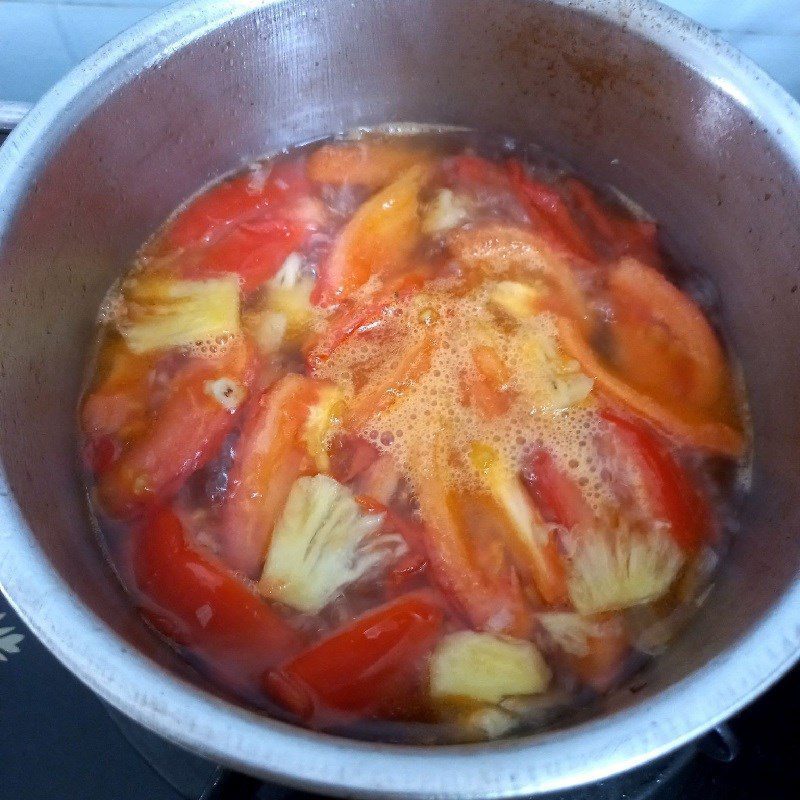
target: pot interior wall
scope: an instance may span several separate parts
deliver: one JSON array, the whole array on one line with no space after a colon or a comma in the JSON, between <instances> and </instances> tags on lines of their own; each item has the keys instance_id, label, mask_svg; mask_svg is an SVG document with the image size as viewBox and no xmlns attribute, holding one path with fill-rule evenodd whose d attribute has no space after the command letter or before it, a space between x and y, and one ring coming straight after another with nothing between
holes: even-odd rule
<instances>
[{"instance_id":1,"label":"pot interior wall","mask_svg":"<svg viewBox=\"0 0 800 800\"><path fill-rule=\"evenodd\" d=\"M755 489L744 510L741 532L716 591L693 627L647 675L647 686L636 695L623 690L608 702L618 708L673 685L745 636L796 578L800 556L800 514L797 507L800 375L797 345L800 340L800 229L795 222L800 200L797 171L775 144L775 131L761 126L718 78L679 64L626 29L570 8L517 0L459 0L356 3L332 0L318 5L283 2L269 11L253 11L156 59L159 43L150 41L64 112L63 123L41 142L26 175L27 199L17 207L0 197L0 455L14 495L39 545L74 592L105 622L161 663L174 663L172 655L143 629L126 605L92 541L75 468L75 402L99 299L140 243L177 203L215 176L283 146L360 125L407 120L465 125L540 142L597 180L614 182L662 220L665 239L679 258L708 272L719 289L725 324L742 360L751 400L756 442ZM13 590L35 596L36 587L14 586ZM633 3L626 13L647 15Z\"/></svg>"}]
</instances>

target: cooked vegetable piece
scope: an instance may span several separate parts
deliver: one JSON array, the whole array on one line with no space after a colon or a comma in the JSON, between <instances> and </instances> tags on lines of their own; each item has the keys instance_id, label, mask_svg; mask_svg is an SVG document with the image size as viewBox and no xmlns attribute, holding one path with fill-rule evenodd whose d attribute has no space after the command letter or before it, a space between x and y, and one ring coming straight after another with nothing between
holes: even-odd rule
<instances>
[{"instance_id":1,"label":"cooked vegetable piece","mask_svg":"<svg viewBox=\"0 0 800 800\"><path fill-rule=\"evenodd\" d=\"M308 236L307 227L293 220L269 219L262 221L244 223L223 234L219 239L204 249L197 265L189 269L188 274L193 277L207 275L231 273L238 277L243 293L250 294L275 275L288 257L305 243Z\"/></svg>"},{"instance_id":2,"label":"cooked vegetable piece","mask_svg":"<svg viewBox=\"0 0 800 800\"><path fill-rule=\"evenodd\" d=\"M523 470L523 477L531 491L537 507L546 520L571 529L577 526L585 528L591 527L595 522L595 514L579 485L575 482L560 469L550 452L542 448L537 448L529 455Z\"/></svg>"},{"instance_id":3,"label":"cooked vegetable piece","mask_svg":"<svg viewBox=\"0 0 800 800\"><path fill-rule=\"evenodd\" d=\"M437 645L432 655L430 668L431 694L434 699L459 702L496 704L510 696L536 694L546 691L551 679L551 672L541 654L530 641L470 631L461 631L444 636Z\"/></svg>"},{"instance_id":4,"label":"cooked vegetable piece","mask_svg":"<svg viewBox=\"0 0 800 800\"><path fill-rule=\"evenodd\" d=\"M353 336L363 331L373 330L382 324L398 301L420 290L426 277L423 272L416 270L392 281L384 288L376 292L374 297L363 303L354 304L344 301L334 314L329 318L324 333L316 339L308 350L308 364L312 370L324 363L336 349Z\"/></svg>"},{"instance_id":5,"label":"cooked vegetable piece","mask_svg":"<svg viewBox=\"0 0 800 800\"><path fill-rule=\"evenodd\" d=\"M612 260L625 256L630 256L656 266L661 260L658 254L657 229L655 223L647 220L630 218L602 206L591 189L575 178L567 180L566 185L576 207L595 231L607 258Z\"/></svg>"},{"instance_id":6,"label":"cooked vegetable piece","mask_svg":"<svg viewBox=\"0 0 800 800\"><path fill-rule=\"evenodd\" d=\"M666 531L657 526L642 530L633 530L625 521L614 525L600 525L594 530L577 533L570 538L568 549L568 584L570 599L579 613L586 615L622 609L655 600L663 596L671 586L684 563L684 555Z\"/></svg>"},{"instance_id":7,"label":"cooked vegetable piece","mask_svg":"<svg viewBox=\"0 0 800 800\"><path fill-rule=\"evenodd\" d=\"M424 593L408 594L362 616L269 674L266 681L267 688L276 700L300 717L321 722L339 719L343 716L392 715L402 711L403 701L421 691L423 662L437 639L443 619L442 609L430 595Z\"/></svg>"},{"instance_id":8,"label":"cooked vegetable piece","mask_svg":"<svg viewBox=\"0 0 800 800\"><path fill-rule=\"evenodd\" d=\"M625 418L610 411L604 411L603 416L611 426L611 435L635 463L646 490L653 515L669 524L669 534L686 551L693 551L713 537L713 532L708 505L700 492L685 470L659 441L641 424Z\"/></svg>"},{"instance_id":9,"label":"cooked vegetable piece","mask_svg":"<svg viewBox=\"0 0 800 800\"><path fill-rule=\"evenodd\" d=\"M534 179L528 175L523 164L519 160L513 159L506 164L512 187L520 203L526 211L535 230L539 231L551 244L580 259L593 263L598 257L590 239L577 223L565 200L555 187Z\"/></svg>"},{"instance_id":10,"label":"cooked vegetable piece","mask_svg":"<svg viewBox=\"0 0 800 800\"><path fill-rule=\"evenodd\" d=\"M503 515L510 548L522 570L532 576L535 586L544 600L552 604L566 603L567 593L564 570L559 556L557 543L551 526L547 525L532 503L520 479L508 466L494 448L482 443L474 443L470 455L474 466L484 482L491 498Z\"/></svg>"},{"instance_id":11,"label":"cooked vegetable piece","mask_svg":"<svg viewBox=\"0 0 800 800\"><path fill-rule=\"evenodd\" d=\"M441 235L461 225L469 220L471 207L468 199L461 195L456 194L449 189L444 188L437 193L434 198L425 205L422 210L422 232L430 236Z\"/></svg>"},{"instance_id":12,"label":"cooked vegetable piece","mask_svg":"<svg viewBox=\"0 0 800 800\"><path fill-rule=\"evenodd\" d=\"M308 173L310 180L337 185L353 184L373 190L377 190L386 186L411 167L430 162L430 154L424 150L381 139L369 139L359 141L334 143L322 146L308 158Z\"/></svg>"},{"instance_id":13,"label":"cooked vegetable piece","mask_svg":"<svg viewBox=\"0 0 800 800\"><path fill-rule=\"evenodd\" d=\"M239 285L235 277L229 277L200 280L184 280L165 273L141 273L134 276L123 285L124 308L116 323L131 352L142 353L202 343L211 343L221 338L235 336L240 333L239 302Z\"/></svg>"},{"instance_id":14,"label":"cooked vegetable piece","mask_svg":"<svg viewBox=\"0 0 800 800\"><path fill-rule=\"evenodd\" d=\"M741 431L725 423L714 420L705 415L695 413L689 408L676 408L665 406L655 399L631 386L609 369L582 336L572 322L564 318L559 318L560 341L566 351L579 362L583 371L595 379L597 388L629 411L649 421L667 433L690 445L733 458L741 456L745 447L745 440Z\"/></svg>"},{"instance_id":15,"label":"cooked vegetable piece","mask_svg":"<svg viewBox=\"0 0 800 800\"><path fill-rule=\"evenodd\" d=\"M279 209L283 210L295 203L307 194L308 188L304 165L300 161L259 167L217 185L194 200L181 212L168 227L165 237L166 242L173 247L185 247L209 242L238 223L264 217Z\"/></svg>"},{"instance_id":16,"label":"cooked vegetable piece","mask_svg":"<svg viewBox=\"0 0 800 800\"><path fill-rule=\"evenodd\" d=\"M428 178L428 170L420 165L410 168L383 190L366 201L357 211L339 235L328 257L314 292L313 299L322 305L329 305L339 301L366 283L372 275L386 279L409 267L409 259L420 238L421 230L419 193Z\"/></svg>"},{"instance_id":17,"label":"cooked vegetable piece","mask_svg":"<svg viewBox=\"0 0 800 800\"><path fill-rule=\"evenodd\" d=\"M233 568L255 579L260 573L275 524L281 513L292 486L298 477L314 472L314 460L304 440L304 428L313 408L319 399L320 383L291 373L266 391L252 407L242 429L230 475L230 489L224 506L221 542L223 559Z\"/></svg>"},{"instance_id":18,"label":"cooked vegetable piece","mask_svg":"<svg viewBox=\"0 0 800 800\"><path fill-rule=\"evenodd\" d=\"M254 373L250 349L245 342L238 340L229 344L220 356L207 358L193 357L186 362L167 386L166 395L148 415L148 425L130 444L124 447L118 460L101 476L98 486L99 499L105 511L112 516L123 518L137 516L152 507L168 500L179 490L188 477L212 458L235 423L236 413L246 397Z\"/></svg>"},{"instance_id":19,"label":"cooked vegetable piece","mask_svg":"<svg viewBox=\"0 0 800 800\"><path fill-rule=\"evenodd\" d=\"M429 367L432 353L432 341L426 337L406 351L395 367L378 380L368 383L354 398L348 411L347 423L353 430L358 430L374 415L390 406L402 398L405 393Z\"/></svg>"},{"instance_id":20,"label":"cooked vegetable piece","mask_svg":"<svg viewBox=\"0 0 800 800\"><path fill-rule=\"evenodd\" d=\"M401 536L376 535L383 522L383 514L364 513L348 488L326 475L300 478L294 483L274 529L259 586L261 593L306 613L317 613L339 595L346 586L364 577L368 572L395 559L406 550Z\"/></svg>"},{"instance_id":21,"label":"cooked vegetable piece","mask_svg":"<svg viewBox=\"0 0 800 800\"><path fill-rule=\"evenodd\" d=\"M137 354L130 350L122 337L112 332L102 344L98 355L97 376L91 388L82 400L81 415L82 428L86 435L96 439L103 436L118 435L121 440L127 440L136 435L146 423L145 419L148 402L148 383L150 374L156 362L152 354Z\"/></svg>"},{"instance_id":22,"label":"cooked vegetable piece","mask_svg":"<svg viewBox=\"0 0 800 800\"><path fill-rule=\"evenodd\" d=\"M469 230L456 231L448 240L449 247L454 256L467 267L500 277L515 277L524 276L539 280L535 290L538 296L529 309L524 310L524 301L519 297L507 310L516 311L521 305L524 311L516 317L523 320L541 310L549 310L568 316L581 326L586 323L588 312L582 293L567 261L540 236L518 227L507 225L494 224ZM507 294L514 292L519 295L525 292L509 282L503 288Z\"/></svg>"},{"instance_id":23,"label":"cooked vegetable piece","mask_svg":"<svg viewBox=\"0 0 800 800\"><path fill-rule=\"evenodd\" d=\"M163 508L142 522L133 533L131 545L133 572L142 610L149 622L163 634L200 655L206 668L238 689L250 692L257 690L264 673L301 650L304 645L301 635L259 598L251 588L221 565L214 556L190 545L182 524L173 511Z\"/></svg>"},{"instance_id":24,"label":"cooked vegetable piece","mask_svg":"<svg viewBox=\"0 0 800 800\"><path fill-rule=\"evenodd\" d=\"M697 409L713 408L725 387L727 377L724 354L715 334L701 311L693 301L667 280L656 270L630 258L624 258L612 269L608 278L615 323L612 327L613 345L612 360L617 369L641 390L667 403L681 402Z\"/></svg>"},{"instance_id":25,"label":"cooked vegetable piece","mask_svg":"<svg viewBox=\"0 0 800 800\"><path fill-rule=\"evenodd\" d=\"M494 573L481 568L479 554L470 542L467 527L456 511L457 497L448 484L446 441L442 435L437 435L432 452L417 453L414 468L416 478L415 489L424 526L423 531L424 544L434 579L465 614L473 626L480 630L509 633L526 633L529 627L527 610L517 582L507 575Z\"/></svg>"}]
</instances>

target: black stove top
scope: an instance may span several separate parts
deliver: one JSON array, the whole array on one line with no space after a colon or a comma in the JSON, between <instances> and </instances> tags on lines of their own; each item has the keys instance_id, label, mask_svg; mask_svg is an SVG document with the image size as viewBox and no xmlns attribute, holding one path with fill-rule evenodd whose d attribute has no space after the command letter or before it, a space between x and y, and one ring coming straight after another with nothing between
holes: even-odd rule
<instances>
[{"instance_id":1,"label":"black stove top","mask_svg":"<svg viewBox=\"0 0 800 800\"><path fill-rule=\"evenodd\" d=\"M102 703L59 664L28 631L0 595L0 675L0 800L208 800L302 800L306 795L238 775L185 752L142 729ZM800 668L796 669L762 698L735 718L719 733L656 764L581 790L553 795L547 800L795 800L800 796Z\"/></svg>"}]
</instances>

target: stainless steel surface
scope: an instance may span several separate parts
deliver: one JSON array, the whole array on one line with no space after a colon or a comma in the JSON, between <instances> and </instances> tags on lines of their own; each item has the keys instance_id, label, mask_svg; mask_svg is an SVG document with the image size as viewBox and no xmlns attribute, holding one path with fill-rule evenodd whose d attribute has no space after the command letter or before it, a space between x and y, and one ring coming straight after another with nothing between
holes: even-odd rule
<instances>
[{"instance_id":1,"label":"stainless steel surface","mask_svg":"<svg viewBox=\"0 0 800 800\"><path fill-rule=\"evenodd\" d=\"M31 105L24 103L0 100L0 132L10 131L19 123L30 109Z\"/></svg>"},{"instance_id":2,"label":"stainless steel surface","mask_svg":"<svg viewBox=\"0 0 800 800\"><path fill-rule=\"evenodd\" d=\"M650 2L510 0L219 2L175 5L137 26L76 69L31 110L0 150L0 580L11 602L44 643L90 687L120 710L175 742L252 774L343 795L494 797L527 794L591 781L652 759L712 728L766 688L796 660L800 651L800 511L798 504L800 421L800 273L800 111L784 92L727 45L677 14ZM675 254L709 272L719 288L727 326L741 356L752 403L756 448L753 493L743 513L741 534L706 609L674 648L637 681L638 690L622 688L581 723L532 737L482 745L425 749L346 741L270 721L232 703L187 668L143 628L114 583L90 537L75 469L74 404L95 309L104 291L141 241L181 199L214 176L267 151L329 132L390 119L469 125L542 142L597 180L614 182L659 217Z\"/></svg>"}]
</instances>

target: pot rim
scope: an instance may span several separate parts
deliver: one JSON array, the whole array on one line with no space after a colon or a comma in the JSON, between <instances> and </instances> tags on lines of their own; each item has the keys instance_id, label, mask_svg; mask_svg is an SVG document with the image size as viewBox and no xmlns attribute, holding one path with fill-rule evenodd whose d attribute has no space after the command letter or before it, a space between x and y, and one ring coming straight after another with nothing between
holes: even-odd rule
<instances>
[{"instance_id":1,"label":"pot rim","mask_svg":"<svg viewBox=\"0 0 800 800\"><path fill-rule=\"evenodd\" d=\"M657 758L696 738L742 708L784 674L800 657L800 583L793 585L754 628L730 649L678 683L635 706L571 728L476 745L414 746L363 742L310 731L269 718L219 698L183 680L136 651L88 610L50 565L27 526L0 465L0 585L15 610L41 642L92 691L131 718L172 741L248 774L329 794L392 797L505 797L551 791L599 780ZM188 0L159 11L125 32L72 70L35 105L0 149L0 237L13 218L15 204L5 198L22 198L32 176L73 122L83 118L121 84L202 35L257 8L280 4L286 0L227 0L200 3ZM739 52L711 32L674 11L649 0L549 0L602 17L657 44L672 57L695 68L759 119L800 170L800 107L782 88Z\"/></svg>"}]
</instances>

